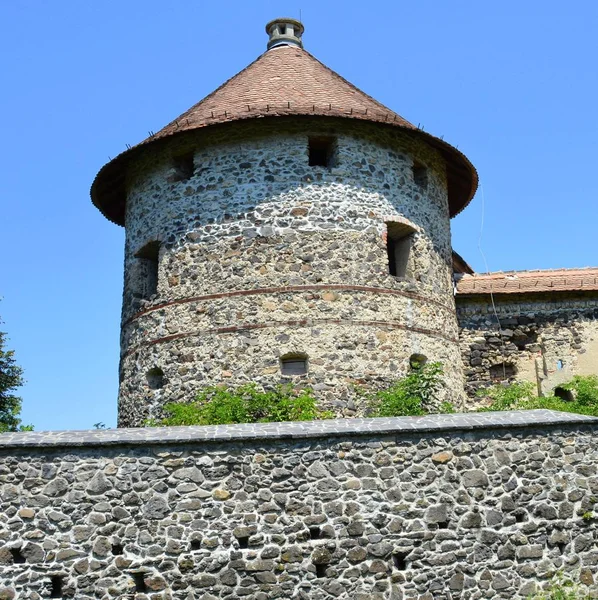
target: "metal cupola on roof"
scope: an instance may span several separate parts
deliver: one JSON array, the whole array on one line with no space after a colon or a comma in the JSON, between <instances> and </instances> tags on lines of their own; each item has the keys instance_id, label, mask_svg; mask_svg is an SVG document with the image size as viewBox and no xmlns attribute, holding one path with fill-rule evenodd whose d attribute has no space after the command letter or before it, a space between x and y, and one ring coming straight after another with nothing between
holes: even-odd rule
<instances>
[{"instance_id":1,"label":"metal cupola on roof","mask_svg":"<svg viewBox=\"0 0 598 600\"><path fill-rule=\"evenodd\" d=\"M266 48L269 49L283 45L297 46L303 49L302 39L302 35L304 31L304 25L299 21L288 18L280 18L269 22L266 26L266 31L270 37Z\"/></svg>"},{"instance_id":2,"label":"metal cupola on roof","mask_svg":"<svg viewBox=\"0 0 598 600\"><path fill-rule=\"evenodd\" d=\"M451 270L450 219L470 201L478 182L474 168L464 155L442 140L424 132L332 71L302 48L303 24L292 19L276 19L268 24L268 51L172 122L102 167L91 188L92 200L103 214L126 229L119 400L119 426L135 426L160 416L165 402L193 400L201 387L224 384L234 387L250 381L266 388L285 382L313 388L321 407L341 416L362 416L366 408L355 386L372 390L390 384L425 359L444 363L447 399L459 405L463 390Z\"/></svg>"}]
</instances>

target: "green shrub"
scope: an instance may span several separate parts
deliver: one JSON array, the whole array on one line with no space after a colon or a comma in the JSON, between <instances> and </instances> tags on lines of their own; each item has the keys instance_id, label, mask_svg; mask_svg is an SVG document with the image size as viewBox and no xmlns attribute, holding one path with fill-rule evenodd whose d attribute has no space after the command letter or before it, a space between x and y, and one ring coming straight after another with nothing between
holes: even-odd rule
<instances>
[{"instance_id":1,"label":"green shrub","mask_svg":"<svg viewBox=\"0 0 598 600\"><path fill-rule=\"evenodd\" d=\"M507 385L498 384L484 389L478 390L477 397L489 399L490 403L486 406L478 410L482 411L491 411L514 410L522 407L521 405L531 400L534 396L534 385L529 382L517 382Z\"/></svg>"},{"instance_id":2,"label":"green shrub","mask_svg":"<svg viewBox=\"0 0 598 600\"><path fill-rule=\"evenodd\" d=\"M565 577L562 573L558 573L553 579L551 583L550 588L546 591L539 592L529 597L529 600L586 600L590 599L590 595L586 593L581 592L577 584L569 578Z\"/></svg>"},{"instance_id":3,"label":"green shrub","mask_svg":"<svg viewBox=\"0 0 598 600\"><path fill-rule=\"evenodd\" d=\"M483 411L543 409L598 416L598 377L594 375L588 376L575 376L570 383L559 386L573 392L574 400L570 401L554 396L536 397L534 384L527 382L517 382L506 386L500 384L478 391L478 396L490 399L490 404L478 410Z\"/></svg>"},{"instance_id":4,"label":"green shrub","mask_svg":"<svg viewBox=\"0 0 598 600\"><path fill-rule=\"evenodd\" d=\"M571 382L562 386L564 389L572 391L575 397L575 402L582 406L585 406L594 408L598 407L598 375L590 375L588 376L574 376Z\"/></svg>"},{"instance_id":5,"label":"green shrub","mask_svg":"<svg viewBox=\"0 0 598 600\"><path fill-rule=\"evenodd\" d=\"M262 390L251 383L235 388L224 386L212 386L204 388L198 393L196 401L191 403L169 403L164 406L166 417L158 421L152 421L147 424L155 426L208 425L244 423L294 421L302 421L329 418L333 416L330 412L320 411L316 406L316 400L311 389L306 388L298 390L289 385L282 385L270 390Z\"/></svg>"},{"instance_id":6,"label":"green shrub","mask_svg":"<svg viewBox=\"0 0 598 600\"><path fill-rule=\"evenodd\" d=\"M443 385L442 378L443 371L441 363L435 362L420 365L412 370L409 374L386 389L368 395L370 407L371 416L387 417L398 416L415 416L428 414L435 411L434 406L437 402L437 397ZM444 403L440 406L444 412L453 412L453 407L448 403Z\"/></svg>"}]
</instances>

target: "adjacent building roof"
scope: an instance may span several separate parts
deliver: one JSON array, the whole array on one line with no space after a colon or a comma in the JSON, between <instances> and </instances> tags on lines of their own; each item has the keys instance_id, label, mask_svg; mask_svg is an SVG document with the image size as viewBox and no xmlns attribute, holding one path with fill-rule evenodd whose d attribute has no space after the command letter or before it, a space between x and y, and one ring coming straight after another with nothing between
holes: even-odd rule
<instances>
[{"instance_id":1,"label":"adjacent building roof","mask_svg":"<svg viewBox=\"0 0 598 600\"><path fill-rule=\"evenodd\" d=\"M468 204L476 191L478 180L474 167L464 155L444 141L421 130L396 113L366 94L324 65L301 47L286 45L273 48L262 54L258 59L165 127L136 146L124 152L104 166L94 180L91 191L92 200L106 217L118 224L124 224L125 187L125 173L129 160L146 147L188 131L247 119L284 117L289 116L338 117L378 123L384 126L399 128L423 140L440 151L446 160L450 213L453 217Z\"/></svg>"},{"instance_id":2,"label":"adjacent building roof","mask_svg":"<svg viewBox=\"0 0 598 600\"><path fill-rule=\"evenodd\" d=\"M467 295L500 294L514 294L548 292L598 291L598 267L589 267L587 268L498 272L483 274L464 274L457 283L457 293L461 296Z\"/></svg>"}]
</instances>

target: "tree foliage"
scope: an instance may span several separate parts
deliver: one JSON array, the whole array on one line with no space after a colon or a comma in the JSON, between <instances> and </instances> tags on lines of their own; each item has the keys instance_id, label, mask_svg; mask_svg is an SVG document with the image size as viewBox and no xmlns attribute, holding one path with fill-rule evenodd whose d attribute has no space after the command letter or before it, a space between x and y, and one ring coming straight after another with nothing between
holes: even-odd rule
<instances>
[{"instance_id":1,"label":"tree foliage","mask_svg":"<svg viewBox=\"0 0 598 600\"><path fill-rule=\"evenodd\" d=\"M32 426L22 426L20 417L22 399L12 393L23 384L22 369L16 363L14 357L14 351L4 349L6 334L0 331L0 432L7 432L32 429Z\"/></svg>"}]
</instances>

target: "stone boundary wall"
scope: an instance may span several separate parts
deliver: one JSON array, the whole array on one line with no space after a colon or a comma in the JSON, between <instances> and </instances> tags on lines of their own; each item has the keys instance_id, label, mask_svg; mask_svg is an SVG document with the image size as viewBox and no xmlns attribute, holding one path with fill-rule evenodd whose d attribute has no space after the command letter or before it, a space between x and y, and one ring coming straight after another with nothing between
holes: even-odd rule
<instances>
[{"instance_id":1,"label":"stone boundary wall","mask_svg":"<svg viewBox=\"0 0 598 600\"><path fill-rule=\"evenodd\" d=\"M0 434L0 596L3 600L48 598L164 600L267 599L275 598L356 600L525 598L559 570L578 578L598 597L598 536L594 506L598 499L598 419L540 410L534 411L226 426Z\"/></svg>"}]
</instances>

